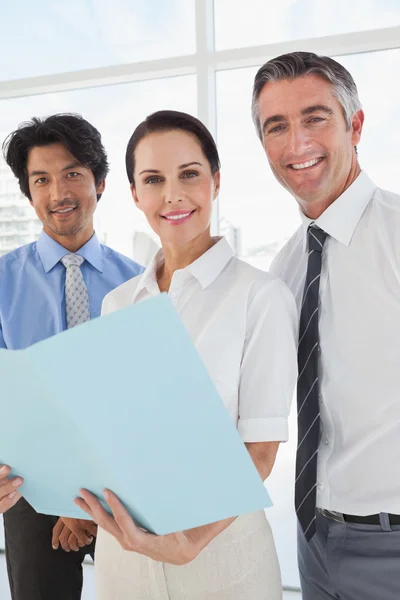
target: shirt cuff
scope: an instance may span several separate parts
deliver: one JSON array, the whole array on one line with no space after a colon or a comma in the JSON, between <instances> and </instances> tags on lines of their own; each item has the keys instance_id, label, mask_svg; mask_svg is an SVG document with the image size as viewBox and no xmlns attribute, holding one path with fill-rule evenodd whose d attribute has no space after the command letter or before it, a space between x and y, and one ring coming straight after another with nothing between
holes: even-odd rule
<instances>
[{"instance_id":1,"label":"shirt cuff","mask_svg":"<svg viewBox=\"0 0 400 600\"><path fill-rule=\"evenodd\" d=\"M239 419L238 426L238 431L244 443L245 442L258 442L279 441L283 442L287 441L289 436L288 425L288 421L286 417L274 417L276 418L258 419Z\"/></svg>"}]
</instances>

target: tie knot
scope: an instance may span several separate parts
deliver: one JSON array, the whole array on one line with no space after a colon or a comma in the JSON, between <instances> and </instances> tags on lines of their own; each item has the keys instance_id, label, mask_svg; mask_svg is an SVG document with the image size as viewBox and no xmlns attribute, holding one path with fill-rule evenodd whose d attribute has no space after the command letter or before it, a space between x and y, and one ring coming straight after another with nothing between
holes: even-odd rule
<instances>
[{"instance_id":1,"label":"tie knot","mask_svg":"<svg viewBox=\"0 0 400 600\"><path fill-rule=\"evenodd\" d=\"M308 248L309 252L312 251L322 252L323 247L327 234L325 231L313 224L308 227Z\"/></svg>"},{"instance_id":2,"label":"tie knot","mask_svg":"<svg viewBox=\"0 0 400 600\"><path fill-rule=\"evenodd\" d=\"M66 255L62 258L60 262L67 268L71 266L76 266L80 267L84 260L85 259L81 256L76 254L71 253Z\"/></svg>"}]
</instances>

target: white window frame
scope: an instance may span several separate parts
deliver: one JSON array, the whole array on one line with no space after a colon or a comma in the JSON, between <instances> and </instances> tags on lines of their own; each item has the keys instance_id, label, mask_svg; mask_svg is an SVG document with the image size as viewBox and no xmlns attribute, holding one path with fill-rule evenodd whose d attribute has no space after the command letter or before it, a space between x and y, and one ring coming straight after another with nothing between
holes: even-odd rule
<instances>
[{"instance_id":1,"label":"white window frame","mask_svg":"<svg viewBox=\"0 0 400 600\"><path fill-rule=\"evenodd\" d=\"M270 58L292 51L304 50L330 56L338 56L380 51L400 48L400 26L307 39L295 40L270 44L216 51L214 41L214 0L195 0L195 23L196 49L193 54L98 68L0 82L0 100L48 93L119 84L185 75L195 75L197 80L197 94L198 116L216 137L217 129L216 92L216 72L223 70L258 66ZM218 231L218 207L213 228ZM285 587L286 591L300 591L294 588Z\"/></svg>"}]
</instances>

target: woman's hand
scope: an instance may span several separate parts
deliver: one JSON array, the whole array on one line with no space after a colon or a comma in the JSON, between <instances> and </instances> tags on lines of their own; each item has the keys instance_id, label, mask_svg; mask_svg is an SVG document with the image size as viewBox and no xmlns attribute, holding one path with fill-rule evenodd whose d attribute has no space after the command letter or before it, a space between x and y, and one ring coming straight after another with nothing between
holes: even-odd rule
<instances>
[{"instance_id":1,"label":"woman's hand","mask_svg":"<svg viewBox=\"0 0 400 600\"><path fill-rule=\"evenodd\" d=\"M89 515L94 522L116 538L124 550L133 551L145 555L156 561L179 565L187 564L195 558L204 546L198 543L195 536L191 536L190 532L186 531L160 536L148 533L136 526L131 517L115 494L108 490L103 491L105 500L112 511L112 516L107 512L96 497L88 491L84 489L80 491L81 498L77 498L74 502Z\"/></svg>"},{"instance_id":2,"label":"woman's hand","mask_svg":"<svg viewBox=\"0 0 400 600\"><path fill-rule=\"evenodd\" d=\"M87 490L82 489L80 492L81 498L75 499L75 503L89 515L94 522L116 538L124 550L133 551L145 555L156 561L179 565L183 565L192 561L210 541L223 531L234 521L236 517L231 518L177 533L160 536L147 533L140 528L136 526L129 514L116 496L109 490L104 490L104 498L112 512L112 516L107 512L96 497ZM265 480L269 475L275 460L279 442L261 442L259 443L246 443L247 448L254 463L262 479Z\"/></svg>"},{"instance_id":3,"label":"woman's hand","mask_svg":"<svg viewBox=\"0 0 400 600\"><path fill-rule=\"evenodd\" d=\"M11 469L5 465L0 465L0 514L2 514L8 510L17 503L20 498L21 498L21 494L16 489L21 486L23 482L23 479L19 477L15 477L11 479L8 479Z\"/></svg>"}]
</instances>

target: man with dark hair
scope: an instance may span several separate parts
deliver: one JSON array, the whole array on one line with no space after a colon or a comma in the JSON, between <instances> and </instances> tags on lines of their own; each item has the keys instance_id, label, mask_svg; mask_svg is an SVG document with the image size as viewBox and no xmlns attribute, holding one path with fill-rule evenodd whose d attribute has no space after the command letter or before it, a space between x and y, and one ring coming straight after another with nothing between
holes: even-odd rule
<instances>
[{"instance_id":1,"label":"man with dark hair","mask_svg":"<svg viewBox=\"0 0 400 600\"><path fill-rule=\"evenodd\" d=\"M141 272L142 268L130 259L99 243L94 231L93 216L98 202L104 190L108 166L107 157L98 131L79 115L59 114L43 119L35 118L23 124L7 138L3 146L5 158L43 225L43 231L38 241L19 248L0 258L0 348L20 349L100 315L102 300L108 292ZM21 497L4 515L7 566L12 600L80 600L82 587L82 563L86 554L93 556L96 527L89 521L40 515ZM65 379L59 385L70 386L74 394L73 356L65 358Z\"/></svg>"},{"instance_id":2,"label":"man with dark hair","mask_svg":"<svg viewBox=\"0 0 400 600\"><path fill-rule=\"evenodd\" d=\"M350 73L333 59L307 52L295 52L272 59L260 68L254 80L252 112L256 129L275 177L294 197L299 206L302 224L275 259L270 269L291 288L297 300L300 322L298 348L298 441L296 465L295 504L298 521L299 567L303 600L398 600L400 596L400 481L395 458L400 456L400 196L377 187L360 168L357 151L364 120L356 85Z\"/></svg>"}]
</instances>

